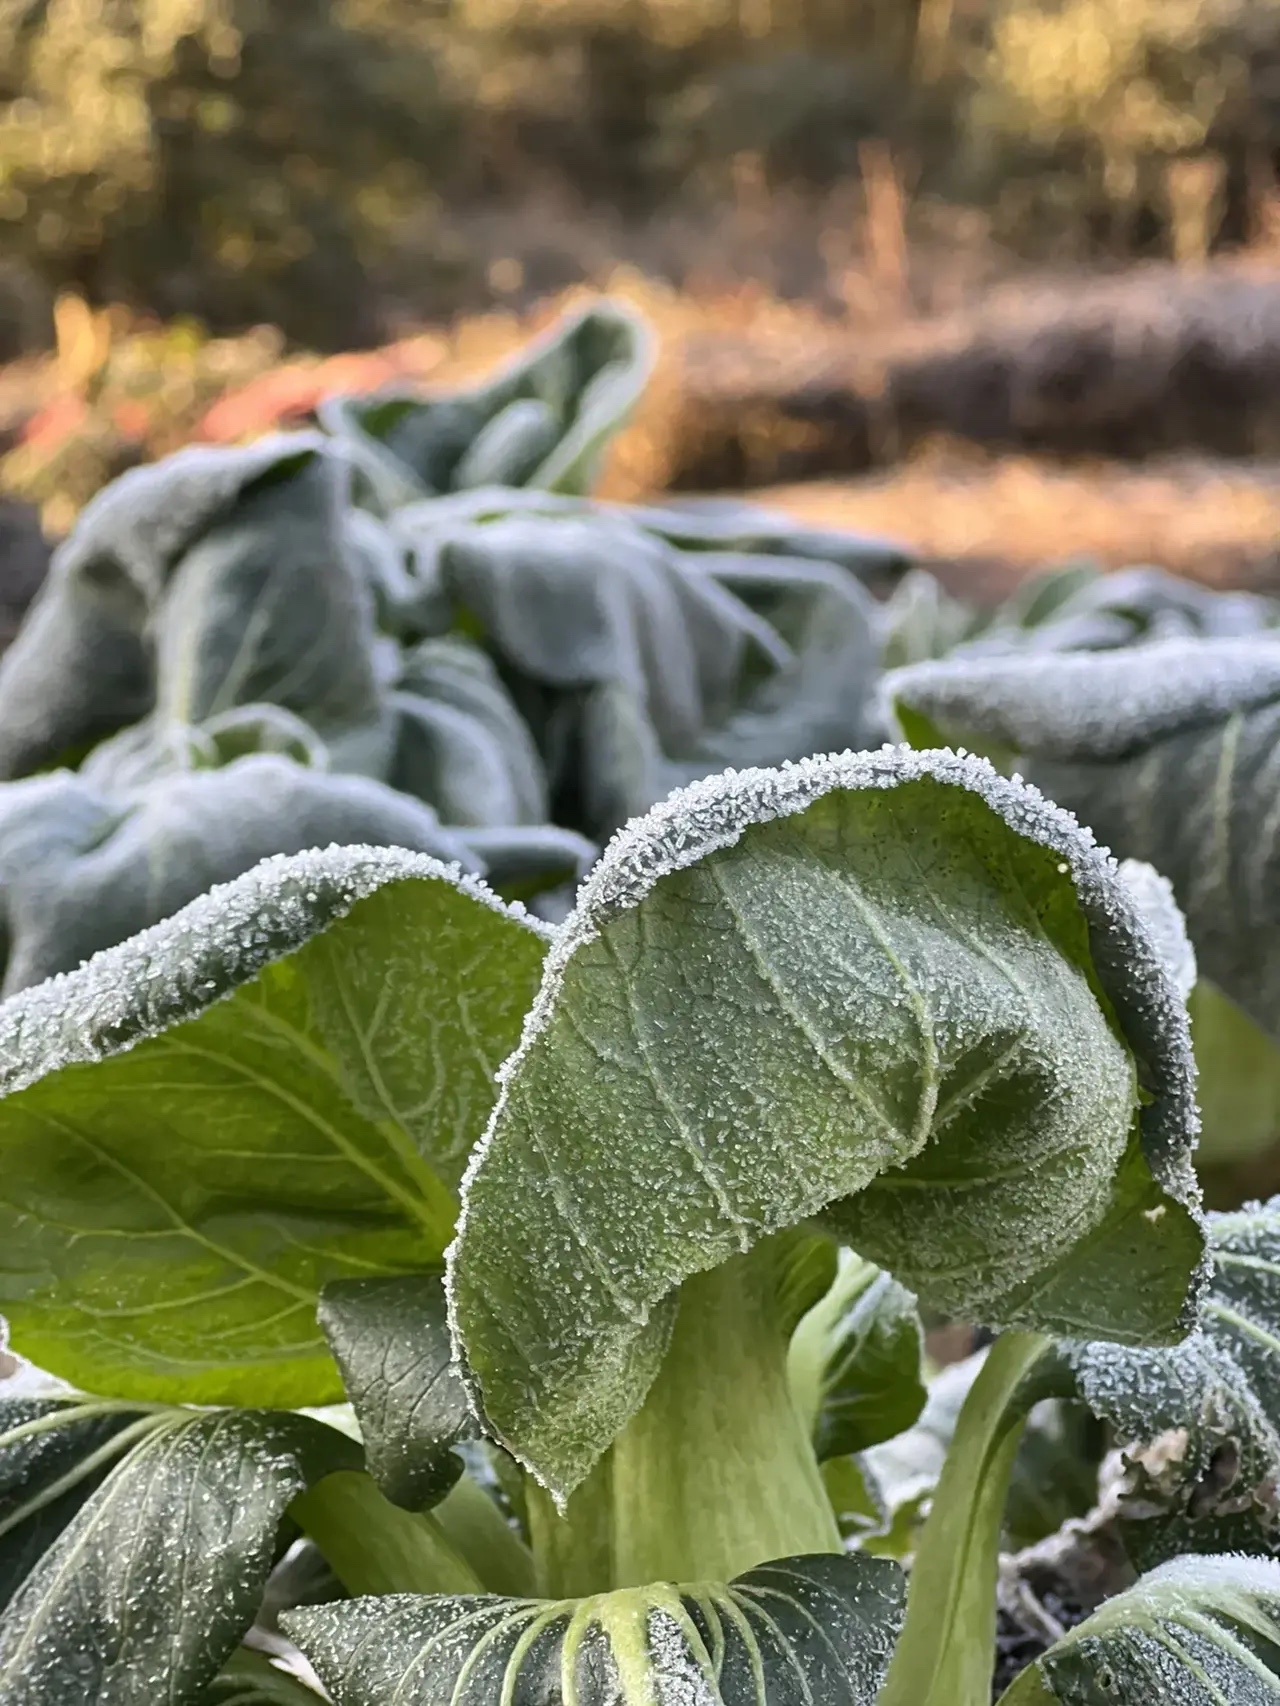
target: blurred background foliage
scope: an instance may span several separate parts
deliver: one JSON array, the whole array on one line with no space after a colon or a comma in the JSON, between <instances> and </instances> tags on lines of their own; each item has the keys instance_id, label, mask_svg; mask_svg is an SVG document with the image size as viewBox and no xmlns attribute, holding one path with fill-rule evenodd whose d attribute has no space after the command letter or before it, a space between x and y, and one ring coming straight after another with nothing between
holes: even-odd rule
<instances>
[{"instance_id":1,"label":"blurred background foliage","mask_svg":"<svg viewBox=\"0 0 1280 1706\"><path fill-rule=\"evenodd\" d=\"M60 290L162 316L194 315L216 334L270 321L293 343L321 350L373 345L409 321L534 299L621 259L682 287L709 274L763 277L779 294L839 297L841 234L873 212L886 158L913 219L950 239L975 229L1023 259L1053 261L1195 256L1252 238L1273 214L1280 141L1280 3L1276 0L0 0L0 356L49 342L51 301Z\"/></svg>"}]
</instances>

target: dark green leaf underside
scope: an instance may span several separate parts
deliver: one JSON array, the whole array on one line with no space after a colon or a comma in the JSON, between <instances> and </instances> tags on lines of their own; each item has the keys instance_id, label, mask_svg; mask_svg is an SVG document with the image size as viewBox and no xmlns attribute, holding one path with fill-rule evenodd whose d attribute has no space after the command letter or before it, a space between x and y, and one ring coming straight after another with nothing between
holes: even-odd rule
<instances>
[{"instance_id":1,"label":"dark green leaf underside","mask_svg":"<svg viewBox=\"0 0 1280 1706\"><path fill-rule=\"evenodd\" d=\"M390 1706L397 1701L431 1702L431 1706L493 1706L498 1699L526 1702L574 1699L581 1706L743 1706L873 1706L900 1622L903 1590L896 1565L869 1558L814 1556L765 1565L724 1586L704 1584L682 1590L661 1584L578 1601L544 1602L478 1597L448 1600L392 1596L291 1613L283 1620L340 1706Z\"/></svg>"}]
</instances>

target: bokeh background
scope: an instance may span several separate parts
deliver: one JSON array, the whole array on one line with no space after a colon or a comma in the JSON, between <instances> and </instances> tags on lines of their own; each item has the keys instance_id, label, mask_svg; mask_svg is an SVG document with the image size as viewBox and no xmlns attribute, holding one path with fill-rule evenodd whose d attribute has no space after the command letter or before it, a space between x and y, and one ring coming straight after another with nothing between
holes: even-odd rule
<instances>
[{"instance_id":1,"label":"bokeh background","mask_svg":"<svg viewBox=\"0 0 1280 1706\"><path fill-rule=\"evenodd\" d=\"M609 465L611 493L752 490L800 515L899 534L947 579L996 592L1031 566L1082 554L1113 564L1149 561L1222 585L1280 586L1280 0L0 0L0 639L42 573L46 548L108 477L195 437L232 443L306 416L318 396L408 375L442 385L492 364L581 292L606 289L643 307L662 335L657 382Z\"/></svg>"}]
</instances>

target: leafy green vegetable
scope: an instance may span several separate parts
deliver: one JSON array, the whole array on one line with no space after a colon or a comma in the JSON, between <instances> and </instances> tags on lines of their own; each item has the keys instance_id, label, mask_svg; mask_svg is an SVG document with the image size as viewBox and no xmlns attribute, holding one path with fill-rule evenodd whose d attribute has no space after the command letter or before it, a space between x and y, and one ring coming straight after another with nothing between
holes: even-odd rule
<instances>
[{"instance_id":1,"label":"leafy green vegetable","mask_svg":"<svg viewBox=\"0 0 1280 1706\"><path fill-rule=\"evenodd\" d=\"M652 1702L698 1702L700 1706L758 1706L790 1699L820 1701L826 1706L874 1706L900 1616L901 1592L896 1566L883 1560L821 1557L788 1559L751 1572L724 1586L701 1584L683 1590L663 1583L574 1601L534 1603L484 1597L448 1600L393 1596L288 1613L284 1625L300 1643L339 1706L385 1706L394 1699L451 1700L458 1706L489 1706L500 1699L573 1699L585 1706L652 1706Z\"/></svg>"},{"instance_id":2,"label":"leafy green vegetable","mask_svg":"<svg viewBox=\"0 0 1280 1706\"><path fill-rule=\"evenodd\" d=\"M55 1541L129 1447L159 1424L163 1417L111 1402L85 1403L28 1397L5 1397L0 1382L0 1613L46 1549Z\"/></svg>"},{"instance_id":3,"label":"leafy green vegetable","mask_svg":"<svg viewBox=\"0 0 1280 1706\"><path fill-rule=\"evenodd\" d=\"M1063 1637L1003 1694L1000 1706L1094 1706L1094 1702L1167 1702L1169 1706L1265 1706L1280 1694L1280 1567L1273 1562L1229 1556L1186 1557L1160 1567Z\"/></svg>"},{"instance_id":4,"label":"leafy green vegetable","mask_svg":"<svg viewBox=\"0 0 1280 1706\"><path fill-rule=\"evenodd\" d=\"M491 381L447 397L388 393L327 406L320 430L237 451L192 451L122 481L84 513L0 681L0 945L9 999L0 1003L0 1298L23 1354L86 1390L0 1395L0 1697L23 1706L303 1706L314 1675L280 1629L302 1641L340 1706L389 1706L410 1696L489 1706L575 1697L584 1706L989 1706L994 1650L1032 1660L1009 1702L1244 1701L1277 1693L1273 1566L1200 1554L1280 1552L1280 1198L1203 1224L1189 1156L1196 1131L1188 999L1210 1123L1241 1153L1268 1140L1280 1081L1270 884L1277 603L1077 564L1031 580L993 614L946 595L887 542L815 530L720 500L625 507L584 495L608 433L637 397L649 351L629 314L606 306L573 316ZM918 1298L925 1315L1006 1328L985 1353L924 1383ZM953 740L1032 773L1058 803L970 756L901 750L807 757L884 738L890 705L917 744ZM1120 1569L1177 1559L1059 1641L1099 1596L1094 1544ZM644 810L572 900L599 838ZM1127 855L1117 867L1061 806Z\"/></svg>"},{"instance_id":5,"label":"leafy green vegetable","mask_svg":"<svg viewBox=\"0 0 1280 1706\"><path fill-rule=\"evenodd\" d=\"M347 475L315 435L291 435L234 452L198 446L120 478L88 507L70 538L55 555L48 581L21 632L0 663L0 776L19 776L136 719L156 704L163 719L193 724L235 705L268 699L304 713L321 732L374 720L378 710L371 654L372 606L367 593L342 556L338 520Z\"/></svg>"},{"instance_id":6,"label":"leafy green vegetable","mask_svg":"<svg viewBox=\"0 0 1280 1706\"><path fill-rule=\"evenodd\" d=\"M449 1448L471 1428L466 1393L453 1366L444 1295L439 1279L429 1274L393 1278L332 1281L321 1295L319 1317L359 1423L370 1470L388 1499L416 1511L438 1502L457 1481L464 1465Z\"/></svg>"},{"instance_id":7,"label":"leafy green vegetable","mask_svg":"<svg viewBox=\"0 0 1280 1706\"><path fill-rule=\"evenodd\" d=\"M356 848L271 861L68 977L41 985L0 1007L0 1056L7 1093L0 1105L0 1299L28 1356L60 1376L121 1396L199 1402L328 1403L342 1392L314 1318L318 1294L329 1280L411 1272L439 1263L453 1226L456 1188L470 1144L492 1102L492 1072L515 1041L538 975L546 936L482 889L420 855Z\"/></svg>"},{"instance_id":8,"label":"leafy green vegetable","mask_svg":"<svg viewBox=\"0 0 1280 1706\"><path fill-rule=\"evenodd\" d=\"M1059 813L971 760L890 752L714 780L673 799L612 844L558 941L486 1138L472 1159L449 1275L459 1354L486 1425L561 1495L576 1486L639 1407L668 1346L680 1283L751 1247L762 1235L819 1214L934 1306L967 1316L1152 1340L1186 1331L1186 1286L1201 1256L1187 1155L1194 1125L1185 1034L1174 996L1113 872Z\"/></svg>"},{"instance_id":9,"label":"leafy green vegetable","mask_svg":"<svg viewBox=\"0 0 1280 1706\"><path fill-rule=\"evenodd\" d=\"M1268 637L1169 642L1103 655L942 662L896 673L887 684L904 726L917 743L958 742L1006 748L1023 771L1121 856L1152 862L1170 879L1187 921L1203 980L1194 1002L1208 1160L1228 1160L1266 1147L1280 1131L1275 1121L1280 1011L1276 925L1268 888L1274 852L1277 780L1271 756L1275 745L1280 648Z\"/></svg>"},{"instance_id":10,"label":"leafy green vegetable","mask_svg":"<svg viewBox=\"0 0 1280 1706\"><path fill-rule=\"evenodd\" d=\"M487 864L419 802L363 777L326 775L281 757L261 755L239 759L223 769L163 777L116 803L69 773L32 778L0 790L0 877L9 950L2 988L7 995L76 968L98 951L132 937L270 856L337 844L409 848L475 872Z\"/></svg>"},{"instance_id":11,"label":"leafy green vegetable","mask_svg":"<svg viewBox=\"0 0 1280 1706\"><path fill-rule=\"evenodd\" d=\"M1141 1568L1186 1552L1280 1553L1280 1354L1280 1198L1231 1214L1208 1217L1213 1276L1197 1330L1179 1345L1156 1350L1096 1343L1067 1343L1058 1348L1075 1390L1095 1413L1110 1423L1118 1442L1135 1462L1134 1483L1120 1507L1126 1545Z\"/></svg>"},{"instance_id":12,"label":"leafy green vegetable","mask_svg":"<svg viewBox=\"0 0 1280 1706\"><path fill-rule=\"evenodd\" d=\"M190 1698L214 1677L254 1614L271 1566L279 1526L289 1503L306 1485L350 1461L354 1450L344 1436L306 1417L247 1410L222 1414L175 1414L154 1425L88 1500L19 1586L0 1620L0 1696L18 1706L52 1706L56 1702L86 1698L105 1706L149 1700L157 1676L171 1699Z\"/></svg>"},{"instance_id":13,"label":"leafy green vegetable","mask_svg":"<svg viewBox=\"0 0 1280 1706\"><path fill-rule=\"evenodd\" d=\"M1280 648L1268 640L1172 641L1100 656L1020 657L926 664L894 674L885 687L900 712L951 742L997 742L1016 754L1025 773L1122 857L1148 861L1173 882L1203 974L1272 1036L1280 1032L1280 962L1267 896L1274 841L1275 772L1268 761L1275 747L1280 687Z\"/></svg>"},{"instance_id":14,"label":"leafy green vegetable","mask_svg":"<svg viewBox=\"0 0 1280 1706\"><path fill-rule=\"evenodd\" d=\"M555 492L582 493L593 483L605 444L633 407L647 380L653 357L648 330L622 304L603 300L563 319L497 374L474 388L433 397L392 389L367 398L337 398L320 405L319 421L349 447L364 480L367 498L378 507L397 508L413 497L488 486L537 487Z\"/></svg>"},{"instance_id":15,"label":"leafy green vegetable","mask_svg":"<svg viewBox=\"0 0 1280 1706\"><path fill-rule=\"evenodd\" d=\"M852 1257L845 1260L839 1277L800 1325L791 1340L788 1372L802 1413L813 1417L814 1446L819 1460L859 1453L901 1433L916 1421L927 1400L921 1377L923 1335L914 1297L888 1275Z\"/></svg>"}]
</instances>

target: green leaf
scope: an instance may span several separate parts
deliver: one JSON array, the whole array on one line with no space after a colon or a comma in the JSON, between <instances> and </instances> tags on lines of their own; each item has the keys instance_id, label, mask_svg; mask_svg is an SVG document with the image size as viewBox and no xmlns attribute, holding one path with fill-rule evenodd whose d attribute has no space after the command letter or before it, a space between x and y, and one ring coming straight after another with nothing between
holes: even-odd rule
<instances>
[{"instance_id":1,"label":"green leaf","mask_svg":"<svg viewBox=\"0 0 1280 1706\"><path fill-rule=\"evenodd\" d=\"M1210 982L1201 978L1188 1001L1197 1068L1202 1134L1197 1154L1198 1164L1214 1165L1248 1160L1269 1150L1280 1137L1280 1045Z\"/></svg>"},{"instance_id":2,"label":"green leaf","mask_svg":"<svg viewBox=\"0 0 1280 1706\"><path fill-rule=\"evenodd\" d=\"M241 1648L236 1651L201 1699L200 1706L315 1706L320 1696L261 1652Z\"/></svg>"},{"instance_id":3,"label":"green leaf","mask_svg":"<svg viewBox=\"0 0 1280 1706\"><path fill-rule=\"evenodd\" d=\"M48 580L0 668L0 777L21 776L138 719L158 704L162 718L193 724L236 704L270 699L302 714L321 731L373 719L378 709L372 663L372 605L363 581L345 556L340 515L347 474L314 434L270 438L245 450L196 446L113 481L85 510L51 565Z\"/></svg>"},{"instance_id":4,"label":"green leaf","mask_svg":"<svg viewBox=\"0 0 1280 1706\"><path fill-rule=\"evenodd\" d=\"M886 685L901 718L930 725L935 740L982 747L996 741L1015 753L1021 771L1120 856L1150 862L1170 880L1186 921L1201 973L1274 1039L1280 1042L1280 917L1270 902L1280 814L1280 771L1272 761L1280 727L1280 647L1266 638L1172 641L1097 655L1019 656L925 664L895 673Z\"/></svg>"},{"instance_id":5,"label":"green leaf","mask_svg":"<svg viewBox=\"0 0 1280 1706\"><path fill-rule=\"evenodd\" d=\"M161 719L196 725L240 705L269 701L296 712L323 735L377 721L378 695L373 660L373 604L365 582L346 549L341 519L349 485L346 467L313 435L288 435L242 450L204 451L232 463L223 480L245 469L235 500L174 558L162 597L153 607L157 713ZM158 509L168 496L159 479L177 458L154 469L151 496Z\"/></svg>"},{"instance_id":6,"label":"green leaf","mask_svg":"<svg viewBox=\"0 0 1280 1706\"><path fill-rule=\"evenodd\" d=\"M430 808L371 779L307 769L288 758L264 755L243 758L221 769L161 775L124 798L111 799L77 777L39 777L0 786L0 902L9 950L2 990L8 996L61 972L71 972L93 955L161 922L217 884L239 877L269 857L338 844L408 848L474 870L485 864L457 832L444 829Z\"/></svg>"},{"instance_id":7,"label":"green leaf","mask_svg":"<svg viewBox=\"0 0 1280 1706\"><path fill-rule=\"evenodd\" d=\"M575 495L587 491L594 481L604 449L641 394L653 363L653 343L644 325L622 304L603 299L564 317L502 369L475 387L433 396L391 389L367 398L332 398L317 410L322 425L352 448L374 504L385 509L399 508L416 495L445 493L473 487L530 486Z\"/></svg>"},{"instance_id":8,"label":"green leaf","mask_svg":"<svg viewBox=\"0 0 1280 1706\"><path fill-rule=\"evenodd\" d=\"M1180 1345L1162 1349L1127 1348L1103 1343L1067 1342L1058 1348L1076 1391L1093 1412L1111 1424L1116 1441L1133 1461L1130 1485L1120 1507L1126 1545L1140 1568L1185 1551L1280 1552L1280 1232L1280 1197L1267 1204L1208 1217L1213 1274L1198 1329Z\"/></svg>"},{"instance_id":9,"label":"green leaf","mask_svg":"<svg viewBox=\"0 0 1280 1706\"><path fill-rule=\"evenodd\" d=\"M575 1700L582 1706L642 1706L689 1701L702 1706L752 1706L808 1700L826 1706L873 1706L901 1617L902 1579L894 1564L865 1558L818 1556L770 1563L724 1586L708 1584L682 1589L660 1584L573 1601L515 1601L486 1596L445 1600L398 1596L288 1613L283 1622L340 1706L390 1706L394 1700L451 1701L454 1706L491 1706L498 1700Z\"/></svg>"},{"instance_id":10,"label":"green leaf","mask_svg":"<svg viewBox=\"0 0 1280 1706\"><path fill-rule=\"evenodd\" d=\"M273 704L248 704L222 712L197 727L158 720L154 715L101 743L89 754L77 773L80 778L109 795L120 795L144 786L161 776L170 776L197 769L219 768L245 756L273 752L320 771L329 768L328 748L312 728L295 714Z\"/></svg>"},{"instance_id":11,"label":"green leaf","mask_svg":"<svg viewBox=\"0 0 1280 1706\"><path fill-rule=\"evenodd\" d=\"M856 575L863 583L877 590L894 584L911 563L911 551L898 541L845 529L831 529L799 524L788 515L761 507L757 502L731 498L669 498L662 506L604 505L600 508L624 510L636 523L685 550L744 553L836 565Z\"/></svg>"},{"instance_id":12,"label":"green leaf","mask_svg":"<svg viewBox=\"0 0 1280 1706\"><path fill-rule=\"evenodd\" d=\"M369 1470L388 1500L417 1511L440 1501L461 1475L462 1463L450 1448L472 1429L466 1391L453 1365L443 1289L438 1277L426 1274L384 1279L335 1281L324 1289L318 1315L361 1429Z\"/></svg>"},{"instance_id":13,"label":"green leaf","mask_svg":"<svg viewBox=\"0 0 1280 1706\"><path fill-rule=\"evenodd\" d=\"M0 1612L45 1551L54 1542L124 1454L164 1419L162 1415L141 1413L120 1403L0 1397Z\"/></svg>"},{"instance_id":14,"label":"green leaf","mask_svg":"<svg viewBox=\"0 0 1280 1706\"><path fill-rule=\"evenodd\" d=\"M912 1551L911 1539L940 1477L964 1401L984 1361L985 1350L940 1370L929 1382L924 1406L912 1427L873 1446L854 1461L865 1488L864 1498L881 1512L881 1531L890 1538L896 1556Z\"/></svg>"},{"instance_id":15,"label":"green leaf","mask_svg":"<svg viewBox=\"0 0 1280 1706\"><path fill-rule=\"evenodd\" d=\"M314 1316L321 1288L332 1280L411 1272L439 1264L456 1216L455 1185L493 1099L493 1071L517 1039L544 953L545 936L475 883L406 851L352 848L271 861L71 975L25 992L0 1008L0 1303L24 1355L75 1385L127 1397L209 1403L268 1401L291 1407L335 1402L343 1393Z\"/></svg>"},{"instance_id":16,"label":"green leaf","mask_svg":"<svg viewBox=\"0 0 1280 1706\"><path fill-rule=\"evenodd\" d=\"M927 1397L921 1376L923 1334L914 1296L872 1264L846 1256L836 1283L801 1325L792 1341L789 1360L792 1383L803 1412L813 1417L814 1443L819 1462L861 1452L910 1428L920 1415Z\"/></svg>"},{"instance_id":17,"label":"green leaf","mask_svg":"<svg viewBox=\"0 0 1280 1706\"><path fill-rule=\"evenodd\" d=\"M545 773L536 745L490 659L478 648L450 638L423 641L406 655L394 703L401 705L401 727L390 781L434 805L448 822L463 824L544 824L549 812Z\"/></svg>"},{"instance_id":18,"label":"green leaf","mask_svg":"<svg viewBox=\"0 0 1280 1706\"><path fill-rule=\"evenodd\" d=\"M1273 1562L1229 1556L1183 1557L1156 1569L1059 1640L1002 1694L1000 1706L1099 1706L1109 1703L1159 1706L1270 1706L1280 1693L1280 1567Z\"/></svg>"},{"instance_id":19,"label":"green leaf","mask_svg":"<svg viewBox=\"0 0 1280 1706\"><path fill-rule=\"evenodd\" d=\"M472 829L461 833L473 861L481 865L489 886L505 901L529 903L536 913L551 923L559 923L571 908L574 891L597 855L596 845L575 832L549 825ZM545 904L552 895L563 896L563 904L548 909Z\"/></svg>"},{"instance_id":20,"label":"green leaf","mask_svg":"<svg viewBox=\"0 0 1280 1706\"><path fill-rule=\"evenodd\" d=\"M0 1618L0 1697L14 1706L64 1706L68 1700L88 1699L98 1706L150 1706L159 1692L172 1701L197 1700L253 1620L273 1561L279 1528L289 1502L309 1483L358 1458L358 1450L342 1435L309 1418L266 1410L169 1416L106 1479L32 1570Z\"/></svg>"},{"instance_id":21,"label":"green leaf","mask_svg":"<svg viewBox=\"0 0 1280 1706\"><path fill-rule=\"evenodd\" d=\"M1039 1372L1051 1343L1041 1335L1016 1332L1000 1335L983 1361L961 1407L924 1527L915 1548L904 1626L878 1706L987 1706L995 1655L996 1593L1003 1510L1026 1416L1040 1389Z\"/></svg>"},{"instance_id":22,"label":"green leaf","mask_svg":"<svg viewBox=\"0 0 1280 1706\"><path fill-rule=\"evenodd\" d=\"M1150 1341L1180 1337L1193 1319L1187 1291L1204 1251L1188 1154L1195 1126L1185 1011L1114 869L1058 810L974 760L896 750L715 778L670 799L613 841L556 942L520 1049L504 1070L504 1091L468 1174L449 1278L458 1357L490 1429L558 1494L568 1493L637 1411L664 1358L681 1283L784 1227L822 1215L842 1239L948 1315Z\"/></svg>"}]
</instances>

